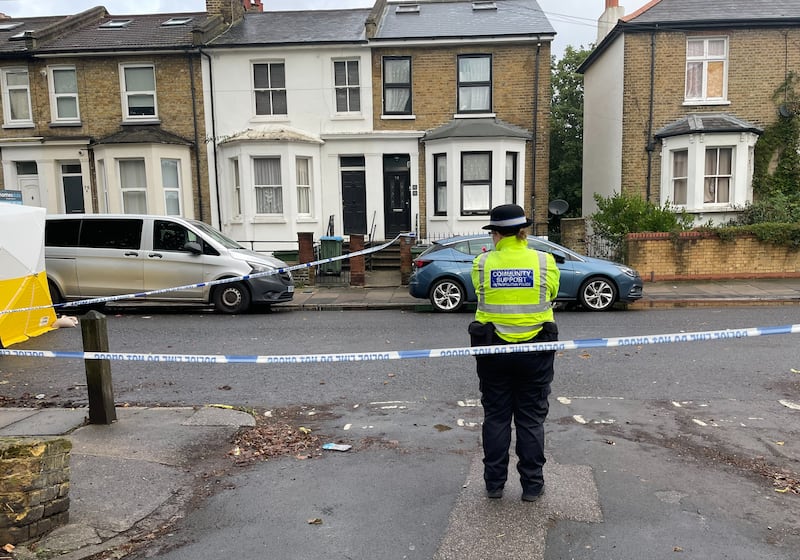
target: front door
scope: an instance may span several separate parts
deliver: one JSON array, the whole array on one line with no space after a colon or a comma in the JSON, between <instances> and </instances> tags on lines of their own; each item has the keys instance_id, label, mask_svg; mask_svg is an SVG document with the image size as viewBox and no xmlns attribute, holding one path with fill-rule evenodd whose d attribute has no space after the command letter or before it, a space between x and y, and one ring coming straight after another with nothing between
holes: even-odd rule
<instances>
[{"instance_id":1,"label":"front door","mask_svg":"<svg viewBox=\"0 0 800 560\"><path fill-rule=\"evenodd\" d=\"M62 182L64 197L65 213L82 213L85 211L83 194L83 185L82 180L81 167L79 163L74 163L66 164L61 165Z\"/></svg>"},{"instance_id":2,"label":"front door","mask_svg":"<svg viewBox=\"0 0 800 560\"><path fill-rule=\"evenodd\" d=\"M40 199L40 192L38 176L32 176L28 177L18 177L18 186L20 191L22 192L23 204L29 206L34 206L38 207L41 206Z\"/></svg>"},{"instance_id":3,"label":"front door","mask_svg":"<svg viewBox=\"0 0 800 560\"><path fill-rule=\"evenodd\" d=\"M384 212L385 234L387 239L394 238L398 233L411 231L410 186L410 174L408 166L409 160L408 155L385 155L384 160Z\"/></svg>"},{"instance_id":4,"label":"front door","mask_svg":"<svg viewBox=\"0 0 800 560\"><path fill-rule=\"evenodd\" d=\"M353 234L367 234L366 203L366 186L365 161L363 156L342 156L340 162L342 186L343 232L346 235Z\"/></svg>"}]
</instances>

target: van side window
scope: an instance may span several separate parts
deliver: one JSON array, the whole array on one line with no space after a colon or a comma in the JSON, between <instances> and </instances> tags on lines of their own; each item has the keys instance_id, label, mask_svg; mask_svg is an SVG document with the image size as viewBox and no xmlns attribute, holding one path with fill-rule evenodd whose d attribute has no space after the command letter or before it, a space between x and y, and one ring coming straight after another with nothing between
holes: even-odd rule
<instances>
[{"instance_id":1,"label":"van side window","mask_svg":"<svg viewBox=\"0 0 800 560\"><path fill-rule=\"evenodd\" d=\"M186 251L183 246L188 242L196 242L203 246L203 241L193 232L181 225L170 221L159 220L155 220L154 225L153 250L172 251Z\"/></svg>"},{"instance_id":2,"label":"van side window","mask_svg":"<svg viewBox=\"0 0 800 560\"><path fill-rule=\"evenodd\" d=\"M81 219L67 219L65 220L47 220L45 228L45 246L56 247L76 247L78 243Z\"/></svg>"},{"instance_id":3,"label":"van side window","mask_svg":"<svg viewBox=\"0 0 800 560\"><path fill-rule=\"evenodd\" d=\"M85 219L81 228L79 246L84 247L120 249L139 249L141 244L142 225L143 221L139 219Z\"/></svg>"}]
</instances>

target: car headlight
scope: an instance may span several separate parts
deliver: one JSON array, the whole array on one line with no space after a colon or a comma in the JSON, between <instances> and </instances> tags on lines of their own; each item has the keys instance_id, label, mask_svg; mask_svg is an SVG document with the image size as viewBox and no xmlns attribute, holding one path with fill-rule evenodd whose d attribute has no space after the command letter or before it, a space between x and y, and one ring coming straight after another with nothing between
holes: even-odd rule
<instances>
[{"instance_id":1,"label":"car headlight","mask_svg":"<svg viewBox=\"0 0 800 560\"><path fill-rule=\"evenodd\" d=\"M259 273L272 271L276 270L272 267L261 263L248 262L247 263L251 268L251 273Z\"/></svg>"},{"instance_id":2,"label":"car headlight","mask_svg":"<svg viewBox=\"0 0 800 560\"><path fill-rule=\"evenodd\" d=\"M635 270L629 267L621 265L618 265L617 268L624 274L632 278L638 278L639 276L638 272Z\"/></svg>"}]
</instances>

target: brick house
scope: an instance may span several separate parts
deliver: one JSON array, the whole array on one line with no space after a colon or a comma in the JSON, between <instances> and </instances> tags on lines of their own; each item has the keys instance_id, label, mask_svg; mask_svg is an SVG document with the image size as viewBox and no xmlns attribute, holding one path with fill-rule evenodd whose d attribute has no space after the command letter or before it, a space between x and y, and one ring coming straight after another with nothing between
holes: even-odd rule
<instances>
[{"instance_id":1,"label":"brick house","mask_svg":"<svg viewBox=\"0 0 800 560\"><path fill-rule=\"evenodd\" d=\"M592 194L598 193L605 197L620 192L644 197L657 205L672 204L693 215L696 223L724 223L753 198L753 151L762 130L791 110L774 98L790 73L800 71L800 2L785 0L654 0L625 17L617 0L606 0L606 10L600 19L598 45L579 69L584 75L585 101L584 109L583 216L590 216L597 208Z\"/></svg>"},{"instance_id":2,"label":"brick house","mask_svg":"<svg viewBox=\"0 0 800 560\"><path fill-rule=\"evenodd\" d=\"M0 130L0 152L2 156L2 189L23 191L24 203L45 207L50 213L99 212L174 214L210 221L213 202L208 187L208 165L204 143L203 89L199 45L227 25L224 6L219 2L217 13L191 13L112 16L101 6L67 17L5 19L0 22L0 85L2 89L3 126ZM234 6L243 11L241 0L228 0L227 22L234 16Z\"/></svg>"},{"instance_id":3,"label":"brick house","mask_svg":"<svg viewBox=\"0 0 800 560\"><path fill-rule=\"evenodd\" d=\"M547 233L550 90L550 48L555 32L535 0L395 2L376 1L367 30L372 51L374 126L378 132L418 131L419 143L408 142L408 158L419 161L418 173L411 176L411 191L390 198L396 174L384 161L384 188L387 212L400 212L392 206L391 200L409 200L415 228L422 237L479 231L493 205L509 202L520 204L535 216L535 233Z\"/></svg>"}]
</instances>

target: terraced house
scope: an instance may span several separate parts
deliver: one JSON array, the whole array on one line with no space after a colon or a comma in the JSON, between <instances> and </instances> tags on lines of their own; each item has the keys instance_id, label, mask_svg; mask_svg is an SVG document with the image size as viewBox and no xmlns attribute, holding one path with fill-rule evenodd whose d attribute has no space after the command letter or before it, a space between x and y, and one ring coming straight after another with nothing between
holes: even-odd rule
<instances>
[{"instance_id":1,"label":"terraced house","mask_svg":"<svg viewBox=\"0 0 800 560\"><path fill-rule=\"evenodd\" d=\"M492 206L509 200L536 209L538 228L546 231L550 47L554 32L535 0L390 2L378 0L372 9L245 13L243 19L204 47L207 128L212 131L209 155L220 196L220 218L223 230L263 251L292 247L299 233L363 234L374 240L390 239L401 231L418 231L422 236L479 230Z\"/></svg>"},{"instance_id":2,"label":"terraced house","mask_svg":"<svg viewBox=\"0 0 800 560\"><path fill-rule=\"evenodd\" d=\"M765 129L780 119L794 119L799 107L795 80L800 70L800 3L794 0L654 0L628 16L616 0L606 0L606 11L599 21L609 32L601 31L598 45L580 68L585 80L583 187L583 214L588 217L596 208L593 193L609 196L615 192L639 195L659 205L669 203L690 213L697 223L725 223L753 198L754 146Z\"/></svg>"},{"instance_id":3,"label":"terraced house","mask_svg":"<svg viewBox=\"0 0 800 560\"><path fill-rule=\"evenodd\" d=\"M50 213L105 212L171 214L210 220L212 204L208 183L199 45L226 26L223 8L213 12L113 16L100 6L72 16L37 18L9 18L0 20L0 71L3 117L0 139L3 190L21 192L25 204L45 207ZM232 7L243 9L242 3L228 4L227 22L233 17Z\"/></svg>"},{"instance_id":4,"label":"terraced house","mask_svg":"<svg viewBox=\"0 0 800 560\"><path fill-rule=\"evenodd\" d=\"M407 230L434 237L480 230L492 206L507 202L522 204L535 216L537 233L547 233L550 45L555 32L535 0L476 0L376 1L371 9L263 12L254 0L206 0L206 12L113 17L102 6L68 17L9 19L0 31L4 121L2 131L3 189L25 192L25 203L46 206L50 212L106 212L175 214L202 219L259 251L295 250L299 234L362 234L373 240L385 240Z\"/></svg>"}]
</instances>

